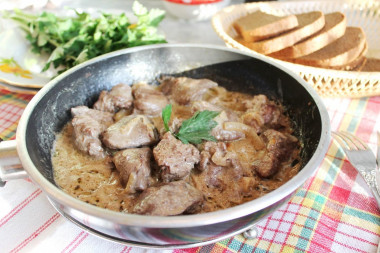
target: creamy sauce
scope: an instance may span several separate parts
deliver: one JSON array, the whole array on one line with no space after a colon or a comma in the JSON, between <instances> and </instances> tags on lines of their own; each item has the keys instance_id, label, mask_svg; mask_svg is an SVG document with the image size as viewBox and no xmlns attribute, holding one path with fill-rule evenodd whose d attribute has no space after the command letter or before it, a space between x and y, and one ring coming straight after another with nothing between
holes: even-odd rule
<instances>
[{"instance_id":1,"label":"creamy sauce","mask_svg":"<svg viewBox=\"0 0 380 253\"><path fill-rule=\"evenodd\" d=\"M52 157L52 161L54 169L54 179L58 186L71 196L88 203L104 208L116 211L121 211L129 208L132 203L132 197L124 193L124 190L120 182L119 173L114 169L111 162L106 159L96 159L78 150L75 146L72 137L73 128L70 122L64 128L62 132L56 136L56 140L54 152Z\"/></svg>"},{"instance_id":2,"label":"creamy sauce","mask_svg":"<svg viewBox=\"0 0 380 253\"><path fill-rule=\"evenodd\" d=\"M63 129L61 133L57 134L52 159L55 181L60 188L73 197L96 206L116 211L130 212L138 195L127 194L121 182L119 175L109 157L104 159L96 159L80 151L75 147L73 139L73 127L69 121ZM200 212L207 212L226 208L243 203L261 196L279 187L298 173L300 164L293 165L289 164L298 157L298 153L293 154L293 158L282 164L281 170L269 179L260 178L252 169L252 163L263 156L263 152L255 149L251 139L245 138L240 140L227 143L227 150L236 153L246 177L237 181L233 181L233 172L226 172L226 181L232 182L227 186L221 189L211 188L204 182L205 173L201 173L194 168L189 178L184 179L203 192L206 200ZM243 113L244 107L241 101L251 96L234 92L228 92L223 88L212 88L204 97L204 100L234 110L239 117ZM191 107L173 105L173 118L177 117L186 119L192 116ZM158 129L162 129L163 125L161 117L154 117L150 119ZM236 187L241 187L242 183L248 185L245 195L237 194ZM157 178L152 167L153 177Z\"/></svg>"}]
</instances>

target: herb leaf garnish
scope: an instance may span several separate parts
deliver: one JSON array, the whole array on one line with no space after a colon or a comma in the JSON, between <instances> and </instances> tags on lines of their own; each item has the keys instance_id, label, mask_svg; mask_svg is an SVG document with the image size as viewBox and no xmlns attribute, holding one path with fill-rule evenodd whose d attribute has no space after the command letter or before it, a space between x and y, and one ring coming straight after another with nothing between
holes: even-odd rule
<instances>
[{"instance_id":1,"label":"herb leaf garnish","mask_svg":"<svg viewBox=\"0 0 380 253\"><path fill-rule=\"evenodd\" d=\"M213 119L221 113L216 111L212 111L204 110L206 111L197 112L189 119L182 122L182 124L177 133L171 133L185 144L193 143L194 144L200 144L203 140L212 141L216 141L215 137L211 135L211 130L219 124L215 121ZM172 110L172 105L170 104L163 109L162 113L162 117L166 131L170 131L168 124L169 123Z\"/></svg>"},{"instance_id":2,"label":"herb leaf garnish","mask_svg":"<svg viewBox=\"0 0 380 253\"><path fill-rule=\"evenodd\" d=\"M169 104L162 110L162 117L164 125L166 131L169 132L170 130L168 124L170 120L172 111L172 106L173 105Z\"/></svg>"}]
</instances>

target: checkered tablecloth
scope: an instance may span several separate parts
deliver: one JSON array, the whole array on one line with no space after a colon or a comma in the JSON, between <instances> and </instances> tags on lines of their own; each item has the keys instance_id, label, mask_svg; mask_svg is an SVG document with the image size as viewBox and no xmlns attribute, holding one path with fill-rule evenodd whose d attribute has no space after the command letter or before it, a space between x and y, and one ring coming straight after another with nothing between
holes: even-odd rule
<instances>
[{"instance_id":1,"label":"checkered tablecloth","mask_svg":"<svg viewBox=\"0 0 380 253\"><path fill-rule=\"evenodd\" d=\"M259 236L255 239L248 240L240 235L206 246L189 249L182 249L167 251L176 253L195 252L338 252L375 252L380 238L380 210L364 181L350 164L336 145L332 141L326 156L314 177L310 178L288 203L269 217L261 221L257 225ZM151 251L131 247L107 241L87 233L60 216L50 204L42 191L29 180L16 180L8 182L4 188L0 188L0 252L147 252ZM323 99L329 111L332 130L346 130L360 136L375 151L376 145L376 131L380 129L380 97L357 99ZM13 93L0 89L0 137L6 140L14 138L18 120L24 108L32 96Z\"/></svg>"}]
</instances>

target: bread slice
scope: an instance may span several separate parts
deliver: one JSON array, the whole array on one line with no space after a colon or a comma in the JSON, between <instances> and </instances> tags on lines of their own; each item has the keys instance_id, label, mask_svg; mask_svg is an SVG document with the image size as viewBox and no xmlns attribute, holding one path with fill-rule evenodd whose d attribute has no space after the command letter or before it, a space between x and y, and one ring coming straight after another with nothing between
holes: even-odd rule
<instances>
[{"instance_id":1,"label":"bread slice","mask_svg":"<svg viewBox=\"0 0 380 253\"><path fill-rule=\"evenodd\" d=\"M317 32L323 28L325 24L324 14L319 11L307 12L309 13L297 14L296 16L298 20L299 26L295 29L270 39L265 40L257 42L248 42L240 40L238 41L245 46L255 51L266 55L283 49L289 47L302 40Z\"/></svg>"},{"instance_id":2,"label":"bread slice","mask_svg":"<svg viewBox=\"0 0 380 253\"><path fill-rule=\"evenodd\" d=\"M367 58L364 56L360 57L359 57L358 61L359 59L359 61L358 65L350 69L351 71L355 71L359 72L362 71L362 70L365 65L367 61Z\"/></svg>"},{"instance_id":3,"label":"bread slice","mask_svg":"<svg viewBox=\"0 0 380 253\"><path fill-rule=\"evenodd\" d=\"M332 43L317 51L313 53L299 58L291 59L290 61L301 64L318 67L327 67L341 66L347 64L357 58L365 47L366 43L366 39L365 35L363 31L360 27L347 27L344 35Z\"/></svg>"},{"instance_id":4,"label":"bread slice","mask_svg":"<svg viewBox=\"0 0 380 253\"><path fill-rule=\"evenodd\" d=\"M361 71L368 72L380 72L380 59L374 58L368 58L366 62L361 70Z\"/></svg>"},{"instance_id":5,"label":"bread slice","mask_svg":"<svg viewBox=\"0 0 380 253\"><path fill-rule=\"evenodd\" d=\"M357 58L356 58L352 61L346 64L339 66L333 66L329 67L330 69L339 70L351 71L352 70L359 71L363 68L366 61L367 60L365 56L368 50L368 45L366 42L364 48L362 51Z\"/></svg>"},{"instance_id":6,"label":"bread slice","mask_svg":"<svg viewBox=\"0 0 380 253\"><path fill-rule=\"evenodd\" d=\"M322 30L318 32L310 37L292 46L286 48L277 52L268 55L275 58L283 59L290 58L296 58L304 56L312 53L322 48L336 40L344 35L347 23L346 18L344 14L340 12L333 12L325 15L325 25Z\"/></svg>"},{"instance_id":7,"label":"bread slice","mask_svg":"<svg viewBox=\"0 0 380 253\"><path fill-rule=\"evenodd\" d=\"M239 19L233 23L233 27L236 29L237 33L241 35L244 40L248 42L253 42L261 40L275 36L279 34L290 30L298 26L298 21L296 15L281 16L277 16L273 15L260 11L256 11L245 16Z\"/></svg>"}]
</instances>

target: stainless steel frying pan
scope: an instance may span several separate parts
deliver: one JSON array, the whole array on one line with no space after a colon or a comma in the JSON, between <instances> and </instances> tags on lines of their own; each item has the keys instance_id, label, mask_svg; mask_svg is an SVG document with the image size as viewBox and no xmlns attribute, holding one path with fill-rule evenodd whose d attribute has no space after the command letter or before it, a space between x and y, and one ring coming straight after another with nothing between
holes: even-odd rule
<instances>
[{"instance_id":1,"label":"stainless steel frying pan","mask_svg":"<svg viewBox=\"0 0 380 253\"><path fill-rule=\"evenodd\" d=\"M199 246L229 237L248 229L259 220L271 213L289 200L294 193L307 179L313 175L324 156L329 145L330 131L328 114L321 100L311 86L295 74L276 63L260 57L246 54L236 50L222 47L188 44L165 44L140 47L118 51L93 59L73 68L54 79L36 94L25 110L19 123L15 142L0 142L1 151L12 152L17 145L17 152L23 167L31 179L41 187L55 208L64 216L82 228L107 239L135 246L158 248L179 248ZM108 89L121 82L129 84L139 81L154 82L160 74L168 74L198 78L209 78L230 90L256 94L262 93L283 103L294 124L295 134L302 140L304 147L302 151L302 170L292 179L278 189L260 198L238 206L220 211L202 214L159 217L119 213L96 207L73 198L59 189L54 182L51 161L51 153L55 135L70 119L70 108L79 105L92 105L101 90ZM11 172L6 178L12 178Z\"/></svg>"}]
</instances>

